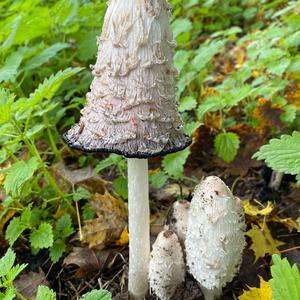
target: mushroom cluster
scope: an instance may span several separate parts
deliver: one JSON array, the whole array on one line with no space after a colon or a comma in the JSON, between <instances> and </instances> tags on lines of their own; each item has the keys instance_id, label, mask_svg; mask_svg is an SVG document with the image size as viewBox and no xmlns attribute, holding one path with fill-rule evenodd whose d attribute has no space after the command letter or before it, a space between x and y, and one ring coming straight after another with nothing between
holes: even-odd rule
<instances>
[{"instance_id":1,"label":"mushroom cluster","mask_svg":"<svg viewBox=\"0 0 300 300\"><path fill-rule=\"evenodd\" d=\"M73 148L88 152L111 152L123 155L128 158L128 192L129 226L129 292L132 299L143 299L148 290L148 268L150 253L150 239L148 181L148 157L157 156L182 150L191 144L191 139L183 132L183 123L177 108L175 79L177 72L173 63L174 50L176 46L169 23L170 7L167 0L109 0L101 35L98 39L98 52L96 64L92 67L94 77L90 91L87 95L87 105L82 109L80 121L63 135L64 140Z\"/></svg>"},{"instance_id":2,"label":"mushroom cluster","mask_svg":"<svg viewBox=\"0 0 300 300\"><path fill-rule=\"evenodd\" d=\"M172 215L169 221L168 228L173 230L173 239L174 241L175 231L185 247L181 247L178 243L169 243L165 250L169 253L177 253L177 258L172 262L173 254L168 257L165 265L162 260L163 255L161 255L161 260L157 260L161 248L156 246L161 243L161 233L153 247L150 264L150 286L154 293L162 299L170 299L175 291L174 285L166 291L162 291L165 286L169 287L171 283L166 284L163 280L160 285L157 281L164 274L168 274L169 279L176 277L179 270L171 267L183 251L185 250L186 260L188 271L198 282L204 295L205 300L213 300L217 298L221 295L222 289L228 282L232 281L238 270L242 259L243 250L245 246L245 238L244 234L245 226L245 222L241 203L239 199L233 196L231 192L224 182L219 177L211 176L205 179L195 188L193 198L190 204L185 201L178 201L174 203L172 210ZM171 245L178 248L180 250L170 249ZM158 271L153 278L154 270ZM173 281L177 284L182 283L179 281ZM159 266L154 266L159 261Z\"/></svg>"}]
</instances>

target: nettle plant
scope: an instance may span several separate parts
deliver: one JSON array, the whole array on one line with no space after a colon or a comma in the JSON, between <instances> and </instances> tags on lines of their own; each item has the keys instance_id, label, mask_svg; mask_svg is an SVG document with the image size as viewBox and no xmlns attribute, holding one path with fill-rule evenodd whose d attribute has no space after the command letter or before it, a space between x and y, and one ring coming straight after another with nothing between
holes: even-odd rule
<instances>
[{"instance_id":1,"label":"nettle plant","mask_svg":"<svg viewBox=\"0 0 300 300\"><path fill-rule=\"evenodd\" d=\"M295 99L288 96L290 89L296 88L299 81L299 55L297 49L299 45L299 32L300 24L296 2L290 2L286 7L276 12L267 9L265 17L273 20L268 26L258 22L254 28L249 28L249 34L245 34L243 27L235 26L218 31L208 36L198 49L190 49L190 42L182 40L183 33L179 32L180 48L175 57L175 65L180 71L180 77L177 87L177 95L180 100L179 110L183 113L183 117L186 122L186 132L190 133L201 124L206 122L208 114L215 114L218 121L213 129L215 133L214 152L226 162L233 161L240 147L240 140L239 133L232 130L236 124L244 124L251 128L256 129L263 120L257 117L257 108L261 107L263 103L267 103L271 114L273 108L277 108L282 128L291 129L297 125L299 108L295 103ZM191 24L186 20L181 22L187 30L191 30ZM281 129L271 126L274 134L281 134ZM254 10L251 17L256 15ZM247 14L242 17L247 19ZM237 109L240 113L234 113Z\"/></svg>"},{"instance_id":2,"label":"nettle plant","mask_svg":"<svg viewBox=\"0 0 300 300\"><path fill-rule=\"evenodd\" d=\"M20 264L15 265L16 256L12 249L8 249L6 253L0 260L1 269L0 272L0 298L7 300L12 300L16 298L23 300L29 300L20 293L14 285L14 281L18 276L27 266L26 264L18 265ZM82 296L79 300L110 300L112 299L111 295L108 291L102 290L94 290ZM40 285L37 290L36 300L56 300L57 298L55 292L46 286Z\"/></svg>"},{"instance_id":3,"label":"nettle plant","mask_svg":"<svg viewBox=\"0 0 300 300\"><path fill-rule=\"evenodd\" d=\"M283 135L278 138L270 140L269 144L262 146L258 152L254 156L255 158L260 159L265 161L268 166L274 170L287 174L295 175L298 185L300 185L300 131L296 131L291 135Z\"/></svg>"}]
</instances>

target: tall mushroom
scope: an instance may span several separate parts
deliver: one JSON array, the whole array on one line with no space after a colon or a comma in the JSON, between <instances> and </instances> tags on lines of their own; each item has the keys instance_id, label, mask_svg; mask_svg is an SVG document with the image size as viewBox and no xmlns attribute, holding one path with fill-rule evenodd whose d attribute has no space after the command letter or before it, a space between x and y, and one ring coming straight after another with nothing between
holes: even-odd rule
<instances>
[{"instance_id":1,"label":"tall mushroom","mask_svg":"<svg viewBox=\"0 0 300 300\"><path fill-rule=\"evenodd\" d=\"M189 271L200 284L206 300L213 300L220 296L223 287L234 278L242 260L242 255L245 244L245 239L244 235L245 223L241 202L237 198L233 196L230 190L220 178L213 176L209 176L196 187L189 211L186 240L185 241L187 260Z\"/></svg>"},{"instance_id":2,"label":"tall mushroom","mask_svg":"<svg viewBox=\"0 0 300 300\"><path fill-rule=\"evenodd\" d=\"M149 237L148 163L147 158L174 152L184 149L192 142L183 132L183 124L177 109L177 104L175 98L175 77L177 73L173 63L174 49L176 45L173 38L168 19L170 10L167 0L109 0L101 36L98 40L99 51L96 64L93 68L94 79L91 85L91 90L87 95L87 105L82 111L80 122L63 135L64 139L71 147L88 152L113 152L128 157L129 213L130 252L129 263L129 292L133 298L140 299L146 294L148 289L147 278L150 248Z\"/></svg>"}]
</instances>

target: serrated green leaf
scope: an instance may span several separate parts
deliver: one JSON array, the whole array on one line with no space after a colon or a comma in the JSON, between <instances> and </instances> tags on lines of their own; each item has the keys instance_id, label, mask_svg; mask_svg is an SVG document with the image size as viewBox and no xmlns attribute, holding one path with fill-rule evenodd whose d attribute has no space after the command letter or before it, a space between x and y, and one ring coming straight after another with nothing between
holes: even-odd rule
<instances>
[{"instance_id":1,"label":"serrated green leaf","mask_svg":"<svg viewBox=\"0 0 300 300\"><path fill-rule=\"evenodd\" d=\"M50 224L46 223L41 223L37 230L33 231L30 235L30 242L32 247L37 249L48 248L52 246L53 244L53 236L52 227Z\"/></svg>"},{"instance_id":2,"label":"serrated green leaf","mask_svg":"<svg viewBox=\"0 0 300 300\"><path fill-rule=\"evenodd\" d=\"M14 217L10 222L6 230L5 234L5 238L9 243L9 244L11 247L20 236L23 232L23 231L27 229L27 227L22 224L20 217Z\"/></svg>"},{"instance_id":3,"label":"serrated green leaf","mask_svg":"<svg viewBox=\"0 0 300 300\"><path fill-rule=\"evenodd\" d=\"M236 134L231 132L227 132L225 133L221 133L216 136L214 143L215 150L216 154L226 162L228 163L232 161L233 161L237 154L237 152L239 148L240 143L239 136Z\"/></svg>"},{"instance_id":4,"label":"serrated green leaf","mask_svg":"<svg viewBox=\"0 0 300 300\"><path fill-rule=\"evenodd\" d=\"M84 295L79 299L82 300L111 300L112 298L112 296L110 292L103 290L94 290Z\"/></svg>"},{"instance_id":5,"label":"serrated green leaf","mask_svg":"<svg viewBox=\"0 0 300 300\"><path fill-rule=\"evenodd\" d=\"M209 41L206 43L200 46L201 47L197 50L197 54L195 57L192 62L192 65L195 71L200 72L215 55L224 47L225 41L221 40L212 40L214 41Z\"/></svg>"},{"instance_id":6,"label":"serrated green leaf","mask_svg":"<svg viewBox=\"0 0 300 300\"><path fill-rule=\"evenodd\" d=\"M59 218L56 224L55 231L55 236L58 237L59 237L64 239L72 234L73 234L74 230L72 227L72 220L70 215L68 214L66 214Z\"/></svg>"},{"instance_id":7,"label":"serrated green leaf","mask_svg":"<svg viewBox=\"0 0 300 300\"><path fill-rule=\"evenodd\" d=\"M122 177L124 176L119 176L113 181L113 185L114 189L118 195L119 195L124 199L128 199L128 183L127 178Z\"/></svg>"},{"instance_id":8,"label":"serrated green leaf","mask_svg":"<svg viewBox=\"0 0 300 300\"><path fill-rule=\"evenodd\" d=\"M33 175L35 171L39 169L39 164L38 160L34 157L26 161L19 161L12 165L9 169L6 178L5 176L4 186L6 193L11 194L16 196L20 196L22 189L27 181L32 178Z\"/></svg>"},{"instance_id":9,"label":"serrated green leaf","mask_svg":"<svg viewBox=\"0 0 300 300\"><path fill-rule=\"evenodd\" d=\"M280 117L281 121L286 122L284 123L290 124L296 119L297 111L298 110L296 106L292 104L288 105L287 105L283 108L284 110Z\"/></svg>"},{"instance_id":10,"label":"serrated green leaf","mask_svg":"<svg viewBox=\"0 0 300 300\"><path fill-rule=\"evenodd\" d=\"M23 58L23 54L18 51L9 55L6 60L2 68L0 68L0 83L4 81L5 82L14 81L16 77L18 70Z\"/></svg>"},{"instance_id":11,"label":"serrated green leaf","mask_svg":"<svg viewBox=\"0 0 300 300\"><path fill-rule=\"evenodd\" d=\"M73 200L77 202L78 201L84 199L90 199L91 197L91 196L90 192L86 189L82 187L77 188L73 195Z\"/></svg>"},{"instance_id":12,"label":"serrated green leaf","mask_svg":"<svg viewBox=\"0 0 300 300\"><path fill-rule=\"evenodd\" d=\"M288 258L281 259L280 255L273 255L272 258L273 262L273 266L271 266L271 270L272 278L269 282L272 289L272 295L274 300L300 299L300 276L299 271L296 264L291 267L287 259Z\"/></svg>"},{"instance_id":13,"label":"serrated green leaf","mask_svg":"<svg viewBox=\"0 0 300 300\"><path fill-rule=\"evenodd\" d=\"M165 185L168 179L168 177L164 172L160 171L154 174L150 175L150 181L153 187L158 188L158 189Z\"/></svg>"},{"instance_id":14,"label":"serrated green leaf","mask_svg":"<svg viewBox=\"0 0 300 300\"><path fill-rule=\"evenodd\" d=\"M295 132L291 135L283 135L278 139L274 139L270 140L269 144L262 146L258 152L253 157L261 160L265 160L266 164L271 168L278 171L289 174L296 175L300 175L300 132Z\"/></svg>"},{"instance_id":15,"label":"serrated green leaf","mask_svg":"<svg viewBox=\"0 0 300 300\"><path fill-rule=\"evenodd\" d=\"M14 95L12 95L9 91L2 88L0 88L0 124L3 124L10 121L11 119L11 107L14 101Z\"/></svg>"},{"instance_id":16,"label":"serrated green leaf","mask_svg":"<svg viewBox=\"0 0 300 300\"><path fill-rule=\"evenodd\" d=\"M9 272L13 266L16 258L16 255L13 250L9 248L6 253L0 260L0 267L1 265L0 272L0 277L6 276Z\"/></svg>"},{"instance_id":17,"label":"serrated green leaf","mask_svg":"<svg viewBox=\"0 0 300 300\"><path fill-rule=\"evenodd\" d=\"M105 159L99 162L95 168L94 172L95 176L97 174L108 167L115 165L117 165L122 161L125 159L122 156L114 154L111 154L110 156Z\"/></svg>"},{"instance_id":18,"label":"serrated green leaf","mask_svg":"<svg viewBox=\"0 0 300 300\"><path fill-rule=\"evenodd\" d=\"M34 92L34 93L30 95L29 102L30 106L34 106L39 103L44 99L46 99L50 100L55 94L63 82L65 80L70 77L71 77L76 74L82 70L82 68L69 68L62 71L60 71L54 75L53 75L49 78L44 80L44 82L38 86L38 87Z\"/></svg>"},{"instance_id":19,"label":"serrated green leaf","mask_svg":"<svg viewBox=\"0 0 300 300\"><path fill-rule=\"evenodd\" d=\"M190 31L192 27L192 24L190 20L189 19L177 18L172 24L172 26L173 34L175 38L181 34L182 33Z\"/></svg>"},{"instance_id":20,"label":"serrated green leaf","mask_svg":"<svg viewBox=\"0 0 300 300\"><path fill-rule=\"evenodd\" d=\"M24 70L29 71L27 70L31 70L37 68L47 62L52 58L60 51L69 47L70 47L70 45L66 43L57 43L53 45L44 50L37 55L33 57L25 63Z\"/></svg>"},{"instance_id":21,"label":"serrated green leaf","mask_svg":"<svg viewBox=\"0 0 300 300\"><path fill-rule=\"evenodd\" d=\"M162 164L165 171L169 176L173 176L177 179L183 178L183 174L184 166L188 157L190 153L189 147L185 149L185 150L170 154L166 155L163 160Z\"/></svg>"},{"instance_id":22,"label":"serrated green leaf","mask_svg":"<svg viewBox=\"0 0 300 300\"><path fill-rule=\"evenodd\" d=\"M177 51L174 57L174 62L175 66L179 72L181 72L183 68L187 63L192 53L191 51L180 50L178 51Z\"/></svg>"},{"instance_id":23,"label":"serrated green leaf","mask_svg":"<svg viewBox=\"0 0 300 300\"><path fill-rule=\"evenodd\" d=\"M5 294L0 293L0 299L3 300L11 300L15 299L15 289L12 287L8 287L10 288L6 289Z\"/></svg>"},{"instance_id":24,"label":"serrated green leaf","mask_svg":"<svg viewBox=\"0 0 300 300\"><path fill-rule=\"evenodd\" d=\"M197 106L197 101L194 97L190 96L187 96L180 99L180 104L178 109L180 112L189 111L193 109Z\"/></svg>"},{"instance_id":25,"label":"serrated green leaf","mask_svg":"<svg viewBox=\"0 0 300 300\"><path fill-rule=\"evenodd\" d=\"M66 249L66 247L65 243L61 240L56 240L53 244L53 246L51 247L49 252L50 254L51 261L54 263L58 262L59 260L62 256Z\"/></svg>"},{"instance_id":26,"label":"serrated green leaf","mask_svg":"<svg viewBox=\"0 0 300 300\"><path fill-rule=\"evenodd\" d=\"M56 293L50 289L46 286L39 286L38 288L37 297L36 295L36 300L56 300Z\"/></svg>"}]
</instances>

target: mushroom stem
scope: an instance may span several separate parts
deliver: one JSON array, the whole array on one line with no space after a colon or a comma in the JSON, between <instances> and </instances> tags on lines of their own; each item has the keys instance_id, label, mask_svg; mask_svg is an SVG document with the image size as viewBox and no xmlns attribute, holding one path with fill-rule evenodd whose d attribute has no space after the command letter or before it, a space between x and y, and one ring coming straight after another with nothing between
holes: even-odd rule
<instances>
[{"instance_id":1,"label":"mushroom stem","mask_svg":"<svg viewBox=\"0 0 300 300\"><path fill-rule=\"evenodd\" d=\"M214 300L218 298L218 296L219 298L222 292L222 289L221 288L219 289L215 288L217 289L210 290L202 286L201 285L201 289L205 300Z\"/></svg>"},{"instance_id":2,"label":"mushroom stem","mask_svg":"<svg viewBox=\"0 0 300 300\"><path fill-rule=\"evenodd\" d=\"M139 300L144 298L148 290L148 273L150 254L150 223L149 192L148 169L148 159L128 159L128 200L129 222L129 279L128 288L131 299Z\"/></svg>"}]
</instances>

